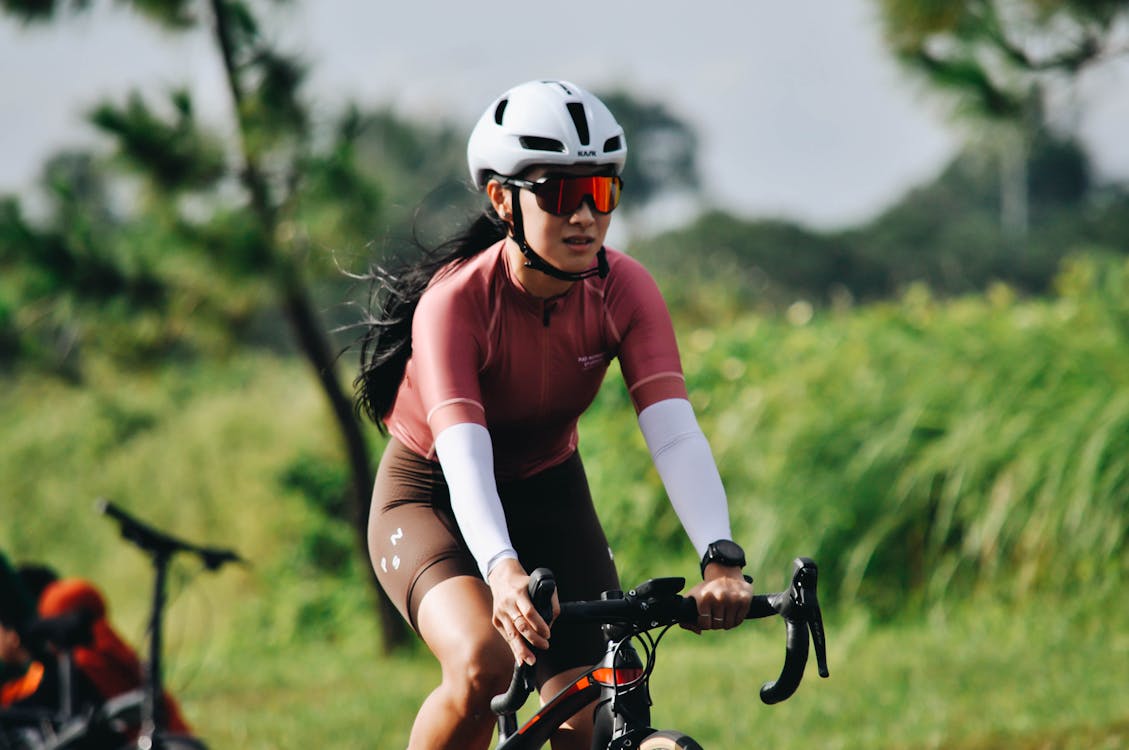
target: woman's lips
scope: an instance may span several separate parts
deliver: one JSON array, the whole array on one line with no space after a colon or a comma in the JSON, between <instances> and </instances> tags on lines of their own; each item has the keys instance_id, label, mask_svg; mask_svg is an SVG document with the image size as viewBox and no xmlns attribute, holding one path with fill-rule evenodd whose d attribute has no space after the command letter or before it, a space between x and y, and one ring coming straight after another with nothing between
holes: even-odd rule
<instances>
[{"instance_id":1,"label":"woman's lips","mask_svg":"<svg viewBox=\"0 0 1129 750\"><path fill-rule=\"evenodd\" d=\"M565 244L571 248L578 250L588 250L594 243L594 239L589 237L569 237L564 240Z\"/></svg>"}]
</instances>

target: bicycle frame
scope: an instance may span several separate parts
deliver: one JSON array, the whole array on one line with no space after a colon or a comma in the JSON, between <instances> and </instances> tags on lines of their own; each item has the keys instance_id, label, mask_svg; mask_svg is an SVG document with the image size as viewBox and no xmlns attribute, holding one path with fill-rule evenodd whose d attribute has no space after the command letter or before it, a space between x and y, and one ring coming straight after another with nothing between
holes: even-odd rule
<instances>
[{"instance_id":1,"label":"bicycle frame","mask_svg":"<svg viewBox=\"0 0 1129 750\"><path fill-rule=\"evenodd\" d=\"M545 744L563 723L587 705L597 702L593 748L607 748L612 738L644 736L655 730L648 726L650 719L649 675L630 642L609 642L604 659L592 667L559 692L518 729L514 713L499 717L499 744L496 750L535 750Z\"/></svg>"}]
</instances>

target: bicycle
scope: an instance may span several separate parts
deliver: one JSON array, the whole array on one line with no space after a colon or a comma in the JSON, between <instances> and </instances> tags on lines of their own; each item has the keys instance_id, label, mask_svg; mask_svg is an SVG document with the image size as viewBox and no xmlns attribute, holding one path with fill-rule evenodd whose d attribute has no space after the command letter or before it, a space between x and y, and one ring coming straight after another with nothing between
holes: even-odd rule
<instances>
[{"instance_id":1,"label":"bicycle","mask_svg":"<svg viewBox=\"0 0 1129 750\"><path fill-rule=\"evenodd\" d=\"M163 708L163 629L167 576L173 558L180 553L197 556L207 571L217 571L227 563L246 562L232 550L192 544L152 527L105 499L98 499L96 509L116 523L122 537L148 555L153 573L148 628L148 658L144 665L141 686L91 707L75 705L68 687L60 691L61 705L57 710L35 709L3 712L19 731L0 738L0 748L14 747L20 750L102 750L111 746L124 750L207 750L207 746L197 737L169 732ZM67 651L74 643L55 642L61 665L60 674L64 682L73 674Z\"/></svg>"},{"instance_id":2,"label":"bicycle","mask_svg":"<svg viewBox=\"0 0 1129 750\"><path fill-rule=\"evenodd\" d=\"M498 750L535 750L543 746L564 721L589 704L596 704L592 750L703 750L699 744L685 733L651 727L649 681L655 667L658 644L673 625L697 623L698 613L694 600L680 596L685 578L655 578L626 591L606 591L600 600L563 602L554 625L568 623L600 623L608 646L604 658L552 698L520 727L516 715L535 688L532 666L517 662L508 692L494 697L490 705L498 720ZM820 676L828 677L825 636L817 594L818 567L810 558L795 558L790 586L780 593L755 595L746 619L781 616L786 624L786 654L780 677L761 686L760 697L765 704L779 703L793 695L801 682L809 656L809 641L815 652ZM539 567L531 576L528 593L542 615L548 622L555 585L551 571ZM632 641L642 644L646 659L641 659Z\"/></svg>"},{"instance_id":3,"label":"bicycle","mask_svg":"<svg viewBox=\"0 0 1129 750\"><path fill-rule=\"evenodd\" d=\"M181 540L144 523L107 500L99 499L97 508L117 523L122 537L149 555L154 574L148 630L149 649L142 688L107 702L106 713L109 720L135 713L139 708L140 730L136 742L129 745L139 750L208 750L198 738L168 733L163 712L163 643L162 632L168 569L174 556L183 552L198 557L206 570L214 572L230 563L246 563L237 553L228 549L201 546Z\"/></svg>"}]
</instances>

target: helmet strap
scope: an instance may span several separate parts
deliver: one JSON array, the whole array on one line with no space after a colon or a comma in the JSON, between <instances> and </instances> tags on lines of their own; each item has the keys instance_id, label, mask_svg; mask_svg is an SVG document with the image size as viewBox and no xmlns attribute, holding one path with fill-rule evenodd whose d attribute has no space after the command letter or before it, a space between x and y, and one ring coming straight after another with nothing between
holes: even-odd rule
<instances>
[{"instance_id":1,"label":"helmet strap","mask_svg":"<svg viewBox=\"0 0 1129 750\"><path fill-rule=\"evenodd\" d=\"M511 228L513 237L526 259L524 266L543 273L557 279L567 281L578 281L597 276L602 279L607 277L609 270L605 249L601 247L596 256L597 264L591 268L581 272L568 272L554 266L534 251L527 242L524 234L523 221L520 203L519 188L511 186L512 206L513 210Z\"/></svg>"}]
</instances>

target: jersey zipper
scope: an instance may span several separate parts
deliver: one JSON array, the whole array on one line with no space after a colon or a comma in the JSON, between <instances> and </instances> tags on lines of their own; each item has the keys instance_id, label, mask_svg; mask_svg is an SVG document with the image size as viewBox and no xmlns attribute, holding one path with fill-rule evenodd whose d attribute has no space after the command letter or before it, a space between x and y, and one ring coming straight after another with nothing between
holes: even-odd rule
<instances>
[{"instance_id":1,"label":"jersey zipper","mask_svg":"<svg viewBox=\"0 0 1129 750\"><path fill-rule=\"evenodd\" d=\"M550 354L550 335L548 331L553 304L548 300L542 300L542 317L543 329L541 339L541 382L540 387L539 410L542 415L546 413L549 384Z\"/></svg>"}]
</instances>

